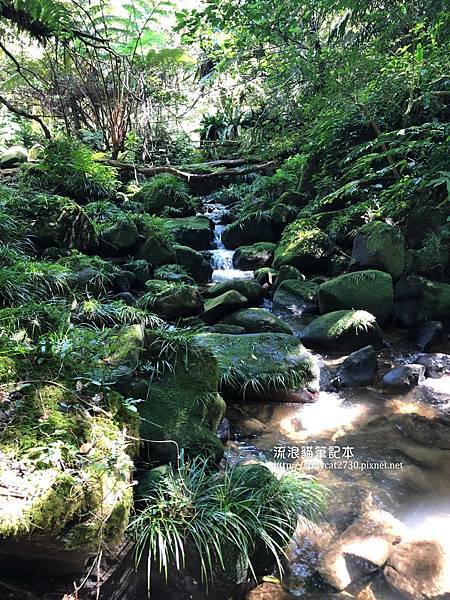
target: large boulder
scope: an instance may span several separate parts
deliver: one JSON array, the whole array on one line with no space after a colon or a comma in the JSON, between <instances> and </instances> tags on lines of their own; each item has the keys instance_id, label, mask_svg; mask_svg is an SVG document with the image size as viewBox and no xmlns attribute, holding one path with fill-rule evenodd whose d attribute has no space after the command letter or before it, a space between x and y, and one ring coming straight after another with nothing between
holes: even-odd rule
<instances>
[{"instance_id":1,"label":"large boulder","mask_svg":"<svg viewBox=\"0 0 450 600\"><path fill-rule=\"evenodd\" d=\"M253 281L247 280L233 279L235 280L228 280L214 284L202 293L205 298L214 298L228 291L233 290L238 292L247 298L249 305L258 305L261 303L264 293L262 286L258 283Z\"/></svg>"},{"instance_id":2,"label":"large boulder","mask_svg":"<svg viewBox=\"0 0 450 600\"><path fill-rule=\"evenodd\" d=\"M356 310L341 310L322 315L314 320L301 331L301 339L305 346L313 349L337 352L352 352L368 345L378 349L382 346L382 333L374 316L366 311Z\"/></svg>"},{"instance_id":3,"label":"large boulder","mask_svg":"<svg viewBox=\"0 0 450 600\"><path fill-rule=\"evenodd\" d=\"M269 267L263 267L255 271L253 275L256 281L261 285L266 285L271 286L275 280L278 272L274 269Z\"/></svg>"},{"instance_id":4,"label":"large boulder","mask_svg":"<svg viewBox=\"0 0 450 600\"><path fill-rule=\"evenodd\" d=\"M226 315L238 309L248 305L247 298L235 290L230 290L216 297L206 300L204 306L204 311L200 316L205 323L212 324L223 318Z\"/></svg>"},{"instance_id":5,"label":"large boulder","mask_svg":"<svg viewBox=\"0 0 450 600\"><path fill-rule=\"evenodd\" d=\"M357 232L353 242L352 259L351 264L358 269L373 268L381 270L391 274L393 278L398 279L403 272L405 265L405 240L403 234L396 228L390 224L379 221L373 221L362 226Z\"/></svg>"},{"instance_id":6,"label":"large boulder","mask_svg":"<svg viewBox=\"0 0 450 600\"><path fill-rule=\"evenodd\" d=\"M367 570L373 570L384 565L394 548L406 533L404 525L390 514L382 510L373 510L364 514L345 530L320 556L318 570L327 583L337 590L344 590L353 582L362 577ZM361 561L367 561L371 567L365 569Z\"/></svg>"},{"instance_id":7,"label":"large boulder","mask_svg":"<svg viewBox=\"0 0 450 600\"><path fill-rule=\"evenodd\" d=\"M209 262L201 253L189 247L176 244L174 247L176 259L176 263L184 267L191 277L196 281L200 283L205 283L209 281L213 272L213 268Z\"/></svg>"},{"instance_id":8,"label":"large boulder","mask_svg":"<svg viewBox=\"0 0 450 600\"><path fill-rule=\"evenodd\" d=\"M321 314L344 309L358 309L365 310L373 314L382 325L392 315L394 303L392 278L389 274L375 270L368 270L359 272L344 274L330 280L320 285L318 292L319 309Z\"/></svg>"},{"instance_id":9,"label":"large boulder","mask_svg":"<svg viewBox=\"0 0 450 600\"><path fill-rule=\"evenodd\" d=\"M288 280L293 280L304 281L305 277L297 268L290 265L282 265L277 274L276 278L273 284L273 290L275 291L283 281Z\"/></svg>"},{"instance_id":10,"label":"large boulder","mask_svg":"<svg viewBox=\"0 0 450 600\"><path fill-rule=\"evenodd\" d=\"M391 587L400 593L402 597L412 600L421 600L442 599L450 597L450 554L447 534L447 538L443 532L442 539L435 538L413 539L407 540L396 546L393 550L384 569L384 575ZM447 521L443 520L440 529L444 532L447 528Z\"/></svg>"},{"instance_id":11,"label":"large boulder","mask_svg":"<svg viewBox=\"0 0 450 600\"><path fill-rule=\"evenodd\" d=\"M275 242L277 238L273 230L271 220L265 217L256 216L245 218L230 224L225 227L222 234L222 241L227 248L235 249L241 246L261 242Z\"/></svg>"},{"instance_id":12,"label":"large boulder","mask_svg":"<svg viewBox=\"0 0 450 600\"><path fill-rule=\"evenodd\" d=\"M141 421L141 436L150 449L152 456L164 462L177 459L182 448L191 456L211 456L218 461L223 453L223 446L216 434L218 426L224 415L225 405L218 392L219 376L217 363L210 353L199 347L190 347L187 352L181 352L172 369L168 369L162 377L151 383L146 400L138 405ZM158 334L149 332L146 344L149 354L160 352L162 341L158 340Z\"/></svg>"},{"instance_id":13,"label":"large boulder","mask_svg":"<svg viewBox=\"0 0 450 600\"><path fill-rule=\"evenodd\" d=\"M28 161L28 152L25 147L19 146L13 146L0 154L0 169L5 169L10 168L17 167L24 163Z\"/></svg>"},{"instance_id":14,"label":"large boulder","mask_svg":"<svg viewBox=\"0 0 450 600\"><path fill-rule=\"evenodd\" d=\"M304 281L296 279L288 279L281 282L275 292L273 299L273 306L274 310L291 312L296 313L301 313L306 309L310 309L316 307L317 301L317 292L319 287L317 283L310 281Z\"/></svg>"},{"instance_id":15,"label":"large boulder","mask_svg":"<svg viewBox=\"0 0 450 600\"><path fill-rule=\"evenodd\" d=\"M305 387L314 391L318 389L319 369L315 360L295 336L278 333L259 333L236 336L226 334L207 333L196 336L197 340L217 357L221 376L221 389L227 398L235 401L237 396L248 399L270 399L275 397L280 400L287 396L286 392Z\"/></svg>"},{"instance_id":16,"label":"large boulder","mask_svg":"<svg viewBox=\"0 0 450 600\"><path fill-rule=\"evenodd\" d=\"M246 308L237 311L226 317L221 321L225 324L243 327L246 333L275 332L292 334L290 327L281 319L277 317L267 310L260 308Z\"/></svg>"},{"instance_id":17,"label":"large boulder","mask_svg":"<svg viewBox=\"0 0 450 600\"><path fill-rule=\"evenodd\" d=\"M299 219L285 229L280 242L275 251L273 266L277 270L283 265L291 265L297 267L301 272L312 273L317 273L321 272L327 268L330 256L333 254L333 247L326 234L319 229L313 227L303 219Z\"/></svg>"},{"instance_id":18,"label":"large boulder","mask_svg":"<svg viewBox=\"0 0 450 600\"><path fill-rule=\"evenodd\" d=\"M177 244L190 247L196 250L206 250L210 248L213 238L212 222L206 217L198 216L192 217L167 219L167 224L172 233Z\"/></svg>"},{"instance_id":19,"label":"large boulder","mask_svg":"<svg viewBox=\"0 0 450 600\"><path fill-rule=\"evenodd\" d=\"M413 327L426 321L435 320L443 322L445 326L450 326L450 284L441 283L429 280L425 278L411 275L401 279L395 287L395 319L407 327Z\"/></svg>"},{"instance_id":20,"label":"large boulder","mask_svg":"<svg viewBox=\"0 0 450 600\"><path fill-rule=\"evenodd\" d=\"M138 301L138 306L156 314L165 319L171 321L176 319L200 314L203 309L203 300L196 287L181 283L176 283L159 280L148 280L146 286L148 291Z\"/></svg>"},{"instance_id":21,"label":"large boulder","mask_svg":"<svg viewBox=\"0 0 450 600\"><path fill-rule=\"evenodd\" d=\"M120 219L108 226L101 234L101 238L107 252L117 250L128 249L135 245L139 237L139 233L135 223L130 219Z\"/></svg>"},{"instance_id":22,"label":"large boulder","mask_svg":"<svg viewBox=\"0 0 450 600\"><path fill-rule=\"evenodd\" d=\"M268 242L259 242L249 246L240 246L235 252L233 256L233 263L234 267L245 271L250 270L255 270L259 268L266 267L272 264L275 247L275 244Z\"/></svg>"}]
</instances>

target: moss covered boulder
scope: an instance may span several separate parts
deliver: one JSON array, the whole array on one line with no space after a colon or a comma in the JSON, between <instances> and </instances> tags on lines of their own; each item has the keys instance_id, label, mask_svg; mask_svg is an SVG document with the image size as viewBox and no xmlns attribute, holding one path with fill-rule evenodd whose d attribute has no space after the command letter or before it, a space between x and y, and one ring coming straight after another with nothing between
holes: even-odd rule
<instances>
[{"instance_id":1,"label":"moss covered boulder","mask_svg":"<svg viewBox=\"0 0 450 600\"><path fill-rule=\"evenodd\" d=\"M382 333L374 316L366 311L358 310L341 310L322 315L314 320L302 330L300 338L306 347L318 350L349 353L369 345L379 349L382 344Z\"/></svg>"},{"instance_id":2,"label":"moss covered boulder","mask_svg":"<svg viewBox=\"0 0 450 600\"><path fill-rule=\"evenodd\" d=\"M354 239L351 264L357 269L372 268L381 270L391 274L393 278L398 279L403 272L405 265L405 258L406 252L404 235L397 228L387 223L379 221L375 221L366 224L358 230Z\"/></svg>"},{"instance_id":3,"label":"moss covered boulder","mask_svg":"<svg viewBox=\"0 0 450 600\"><path fill-rule=\"evenodd\" d=\"M196 287L182 283L178 283L159 280L148 280L145 285L148 291L138 301L138 306L155 313L165 319L170 321L185 317L196 315L201 313L203 309L203 300L199 292Z\"/></svg>"},{"instance_id":4,"label":"moss covered boulder","mask_svg":"<svg viewBox=\"0 0 450 600\"><path fill-rule=\"evenodd\" d=\"M281 319L272 314L271 312L262 308L247 308L236 311L224 318L221 322L225 324L241 327L248 333L273 332L292 334L290 327Z\"/></svg>"},{"instance_id":5,"label":"moss covered boulder","mask_svg":"<svg viewBox=\"0 0 450 600\"><path fill-rule=\"evenodd\" d=\"M297 268L290 265L283 265L279 270L276 278L273 284L273 290L276 290L283 281L288 280L293 280L304 281L305 277Z\"/></svg>"},{"instance_id":6,"label":"moss covered boulder","mask_svg":"<svg viewBox=\"0 0 450 600\"><path fill-rule=\"evenodd\" d=\"M396 286L395 291L395 319L407 327L413 327L426 321L442 321L445 325L450 326L450 284L437 282L421 277L411 275L400 280Z\"/></svg>"},{"instance_id":7,"label":"moss covered boulder","mask_svg":"<svg viewBox=\"0 0 450 600\"><path fill-rule=\"evenodd\" d=\"M343 274L320 285L318 292L319 309L322 314L343 309L361 309L372 313L380 324L386 322L392 315L394 302L393 297L393 284L391 275L382 271L372 270Z\"/></svg>"},{"instance_id":8,"label":"moss covered boulder","mask_svg":"<svg viewBox=\"0 0 450 600\"><path fill-rule=\"evenodd\" d=\"M223 318L223 317L239 308L246 307L248 304L247 298L235 290L225 291L223 294L206 300L204 306L204 311L201 316L201 317L205 323L212 324Z\"/></svg>"},{"instance_id":9,"label":"moss covered boulder","mask_svg":"<svg viewBox=\"0 0 450 600\"><path fill-rule=\"evenodd\" d=\"M310 309L316 307L317 303L317 293L319 287L317 283L310 281L304 281L296 279L288 279L281 282L275 292L273 299L273 306L274 310L291 312L299 314L307 308Z\"/></svg>"},{"instance_id":10,"label":"moss covered boulder","mask_svg":"<svg viewBox=\"0 0 450 600\"><path fill-rule=\"evenodd\" d=\"M271 399L282 393L300 388L317 389L319 370L315 360L305 349L297 337L281 333L261 333L241 335L234 335L215 333L207 333L196 336L196 340L216 356L219 364L221 388L226 398L234 401L239 397L246 399Z\"/></svg>"},{"instance_id":11,"label":"moss covered boulder","mask_svg":"<svg viewBox=\"0 0 450 600\"><path fill-rule=\"evenodd\" d=\"M6 169L20 166L28 160L28 153L27 149L22 146L15 145L0 153L0 169Z\"/></svg>"},{"instance_id":12,"label":"moss covered boulder","mask_svg":"<svg viewBox=\"0 0 450 600\"><path fill-rule=\"evenodd\" d=\"M218 426L225 412L225 404L218 392L219 374L217 362L209 351L196 345L180 353L172 369L159 379L151 383L147 398L139 407L142 422L141 435L151 450L152 455L166 462L176 459L181 449L185 450L188 455L195 456L199 455L210 456L219 461L223 453L223 446L216 434ZM155 337L155 345L149 340L149 346L157 349L160 345Z\"/></svg>"},{"instance_id":13,"label":"moss covered boulder","mask_svg":"<svg viewBox=\"0 0 450 600\"><path fill-rule=\"evenodd\" d=\"M250 270L254 270L263 267L267 267L272 264L275 247L275 244L268 242L259 242L249 246L240 246L235 252L233 256L233 263L234 267L245 271Z\"/></svg>"},{"instance_id":14,"label":"moss covered boulder","mask_svg":"<svg viewBox=\"0 0 450 600\"><path fill-rule=\"evenodd\" d=\"M188 273L196 282L205 283L209 281L213 272L213 268L208 260L199 252L189 247L176 244L174 247L176 258L176 263L184 267Z\"/></svg>"},{"instance_id":15,"label":"moss covered boulder","mask_svg":"<svg viewBox=\"0 0 450 600\"><path fill-rule=\"evenodd\" d=\"M131 218L121 218L111 224L102 231L101 238L106 251L112 254L113 251L117 250L130 249L135 245L139 237L139 233L136 225Z\"/></svg>"},{"instance_id":16,"label":"moss covered boulder","mask_svg":"<svg viewBox=\"0 0 450 600\"><path fill-rule=\"evenodd\" d=\"M263 299L264 291L261 285L255 281L234 279L236 280L228 280L214 284L203 292L203 296L206 298L213 298L223 294L225 292L233 290L238 292L246 298L251 305L259 305Z\"/></svg>"},{"instance_id":17,"label":"moss covered boulder","mask_svg":"<svg viewBox=\"0 0 450 600\"><path fill-rule=\"evenodd\" d=\"M263 267L258 269L254 273L254 277L258 284L263 285L267 285L271 286L274 282L278 273L279 272L270 267Z\"/></svg>"},{"instance_id":18,"label":"moss covered boulder","mask_svg":"<svg viewBox=\"0 0 450 600\"><path fill-rule=\"evenodd\" d=\"M290 265L298 268L300 271L308 273L319 273L327 268L329 258L333 253L333 247L329 240L327 235L321 230L314 227L307 221L303 219L299 219L287 227L284 232L280 242L275 251L273 266L277 270L283 265Z\"/></svg>"},{"instance_id":19,"label":"moss covered boulder","mask_svg":"<svg viewBox=\"0 0 450 600\"><path fill-rule=\"evenodd\" d=\"M172 233L177 244L190 247L196 250L206 250L210 248L213 238L213 231L211 222L207 217L199 216L191 217L167 219L167 223L169 228Z\"/></svg>"},{"instance_id":20,"label":"moss covered boulder","mask_svg":"<svg viewBox=\"0 0 450 600\"><path fill-rule=\"evenodd\" d=\"M246 245L253 244L259 242L276 242L277 238L276 233L274 232L271 219L263 216L253 216L236 221L226 226L223 231L222 236L222 240L226 247L234 249Z\"/></svg>"},{"instance_id":21,"label":"moss covered boulder","mask_svg":"<svg viewBox=\"0 0 450 600\"><path fill-rule=\"evenodd\" d=\"M137 446L128 444L127 436L134 437L138 436L138 420L136 414L126 409L120 396L111 392L101 400L109 411L94 406L100 401L84 393L82 397L70 389L70 384L35 384L15 394L9 423L0 435L0 487L10 492L0 496L0 535L11 540L30 540L38 545L43 540L55 548L77 550L84 556L122 541L133 502L132 481L132 455ZM114 456L114 468L110 463Z\"/></svg>"}]
</instances>

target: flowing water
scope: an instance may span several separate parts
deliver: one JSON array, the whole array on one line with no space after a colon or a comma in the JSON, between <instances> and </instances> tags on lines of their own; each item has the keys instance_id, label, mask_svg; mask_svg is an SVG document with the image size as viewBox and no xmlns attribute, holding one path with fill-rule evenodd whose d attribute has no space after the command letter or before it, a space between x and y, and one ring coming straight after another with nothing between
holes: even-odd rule
<instances>
[{"instance_id":1,"label":"flowing water","mask_svg":"<svg viewBox=\"0 0 450 600\"><path fill-rule=\"evenodd\" d=\"M259 597L258 590L250 593L249 599L280 600L299 597L308 600L347 598L378 600L395 600L402 598L382 580L369 582L367 589L335 593L318 580L315 571L319 555L333 539L365 511L380 508L390 512L408 527L410 535L434 536L434 532L444 533L450 550L450 376L427 380L412 391L397 393L386 391L377 377L372 387L334 391L329 386L332 374L343 357L320 356L324 387L317 402L310 404L296 404L240 403L229 407L228 413L235 435L226 450L227 459L234 464L249 460L270 463L272 468L279 470L296 464L315 477L332 491L327 519L316 532L298 532L290 550L288 567L282 587L264 583ZM252 277L252 273L233 269L233 251L226 249L222 241L224 206L208 204L205 209L215 225L215 248L212 252L214 281ZM404 332L390 332L386 346L379 354L380 374L393 365L408 361L413 351ZM292 306L282 317L297 336L311 316L304 313L303 306ZM444 443L435 443L432 424L436 421L447 426ZM262 307L272 311L272 303L266 299ZM332 461L329 456L331 448L337 454Z\"/></svg>"}]
</instances>

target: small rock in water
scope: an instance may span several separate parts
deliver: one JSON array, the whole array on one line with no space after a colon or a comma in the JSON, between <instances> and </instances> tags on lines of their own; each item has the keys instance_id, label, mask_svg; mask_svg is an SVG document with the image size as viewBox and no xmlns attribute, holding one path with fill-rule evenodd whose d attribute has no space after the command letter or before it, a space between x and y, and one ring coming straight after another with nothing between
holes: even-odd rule
<instances>
[{"instance_id":1,"label":"small rock in water","mask_svg":"<svg viewBox=\"0 0 450 600\"><path fill-rule=\"evenodd\" d=\"M417 345L422 352L427 352L447 341L447 334L444 325L441 321L429 321L420 325L415 332L415 337Z\"/></svg>"},{"instance_id":2,"label":"small rock in water","mask_svg":"<svg viewBox=\"0 0 450 600\"><path fill-rule=\"evenodd\" d=\"M229 441L231 437L230 422L227 418L223 418L219 425L217 432L217 435L221 441L225 444Z\"/></svg>"},{"instance_id":3,"label":"small rock in water","mask_svg":"<svg viewBox=\"0 0 450 600\"><path fill-rule=\"evenodd\" d=\"M442 375L450 372L450 355L442 353L434 353L430 354L419 354L412 357L412 361L416 364L423 365L425 368L425 373L426 377L436 378Z\"/></svg>"},{"instance_id":4,"label":"small rock in water","mask_svg":"<svg viewBox=\"0 0 450 600\"><path fill-rule=\"evenodd\" d=\"M350 354L344 361L338 375L338 379L340 384L346 387L364 386L370 384L373 380L378 370L378 362L377 355L373 347L369 345Z\"/></svg>"},{"instance_id":5,"label":"small rock in water","mask_svg":"<svg viewBox=\"0 0 450 600\"><path fill-rule=\"evenodd\" d=\"M418 364L409 364L395 367L388 371L383 377L383 384L389 387L408 390L416 386L424 379L425 373L425 366Z\"/></svg>"}]
</instances>

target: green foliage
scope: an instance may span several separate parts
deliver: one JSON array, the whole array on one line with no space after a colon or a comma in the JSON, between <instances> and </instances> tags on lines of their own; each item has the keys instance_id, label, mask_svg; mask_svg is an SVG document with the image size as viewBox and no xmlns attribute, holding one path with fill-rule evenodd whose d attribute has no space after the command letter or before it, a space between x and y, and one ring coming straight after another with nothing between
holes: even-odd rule
<instances>
[{"instance_id":1,"label":"green foliage","mask_svg":"<svg viewBox=\"0 0 450 600\"><path fill-rule=\"evenodd\" d=\"M194 555L200 562L202 580L208 586L225 572L230 576L238 566L245 572L248 568L254 574L255 568L252 563L256 549L265 549L277 563L280 570L283 553L296 526L299 516L307 522L316 520L324 513L326 494L325 489L313 479L290 470L278 478L262 465L252 465L233 469L227 468L219 474L210 470L207 462L198 459L190 463L183 463L177 471L173 467L149 484L145 498L146 506L132 522L131 531L136 542L136 560L138 564L148 554L149 575L153 565L167 575L170 564L181 570L188 556Z\"/></svg>"},{"instance_id":2,"label":"green foliage","mask_svg":"<svg viewBox=\"0 0 450 600\"><path fill-rule=\"evenodd\" d=\"M198 202L190 196L188 187L186 183L177 177L169 174L161 174L153 177L144 183L138 192L134 195L135 200L142 203L145 211L151 214L166 217L182 217L195 215L198 206Z\"/></svg>"},{"instance_id":3,"label":"green foliage","mask_svg":"<svg viewBox=\"0 0 450 600\"><path fill-rule=\"evenodd\" d=\"M78 201L85 202L93 200L108 198L114 195L118 187L117 174L114 168L99 163L100 156L95 154L86 146L79 141L67 138L61 138L46 144L44 155L44 160L31 170L25 177L33 185L43 190L68 196Z\"/></svg>"}]
</instances>

